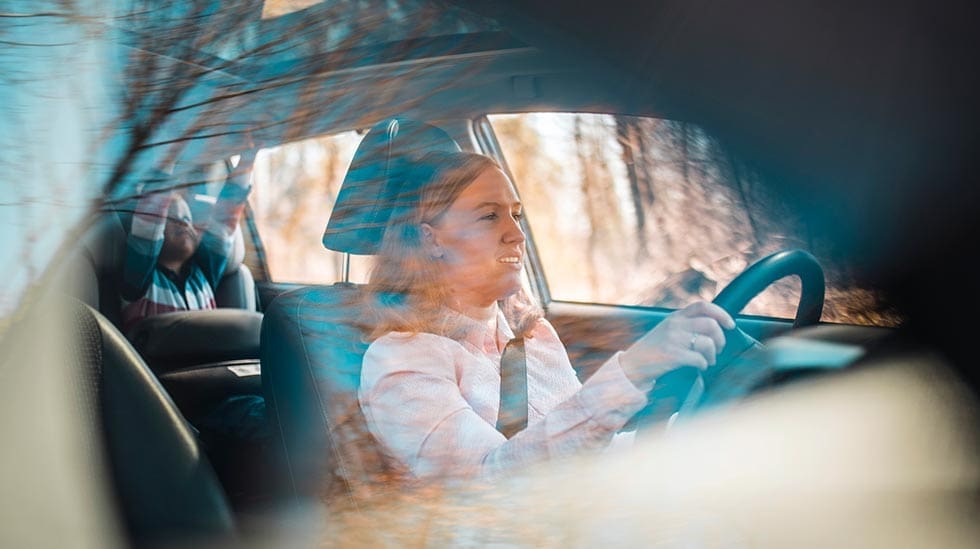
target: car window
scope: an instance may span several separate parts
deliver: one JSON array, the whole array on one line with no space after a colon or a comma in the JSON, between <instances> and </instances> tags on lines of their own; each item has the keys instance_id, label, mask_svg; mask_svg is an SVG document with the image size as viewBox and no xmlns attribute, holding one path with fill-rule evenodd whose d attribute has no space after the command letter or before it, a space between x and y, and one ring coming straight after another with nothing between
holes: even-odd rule
<instances>
[{"instance_id":1,"label":"car window","mask_svg":"<svg viewBox=\"0 0 980 549\"><path fill-rule=\"evenodd\" d=\"M253 177L253 189L249 199L256 231L261 242L269 277L274 282L326 284L343 280L344 254L326 249L322 243L323 233L342 181L361 137L358 132L349 131L295 142L263 150L257 155ZM367 257L352 255L350 281L365 282L370 265Z\"/></svg>"},{"instance_id":2,"label":"car window","mask_svg":"<svg viewBox=\"0 0 980 549\"><path fill-rule=\"evenodd\" d=\"M854 286L845 268L819 252L819 243L811 242L801 224L779 200L765 191L757 176L697 125L653 118L571 113L533 113L488 116L509 169L518 186L552 300L677 308L697 299L709 300L752 262L783 248L803 248L815 254L823 265L829 282L823 320L869 324L892 325L898 321L880 307L873 292ZM776 283L746 306L745 313L784 318L794 317L801 287L797 278L790 277Z\"/></svg>"}]
</instances>

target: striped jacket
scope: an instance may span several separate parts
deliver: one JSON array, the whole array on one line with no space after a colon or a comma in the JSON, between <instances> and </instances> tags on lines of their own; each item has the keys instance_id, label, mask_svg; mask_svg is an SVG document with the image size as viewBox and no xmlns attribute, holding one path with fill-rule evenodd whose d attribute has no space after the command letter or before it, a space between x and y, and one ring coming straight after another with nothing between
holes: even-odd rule
<instances>
[{"instance_id":1,"label":"striped jacket","mask_svg":"<svg viewBox=\"0 0 980 549\"><path fill-rule=\"evenodd\" d=\"M233 244L233 235L244 207L250 188L247 176L228 177L213 208L209 222L201 237L197 251L184 267L184 273L175 273L159 265L157 261L164 242L164 229L167 222L167 213L173 196L171 191L146 193L137 203L127 241L127 251L124 263L122 282L122 326L127 333L138 321L149 316L167 312L186 310L212 309L216 307L214 290L227 267Z\"/></svg>"}]
</instances>

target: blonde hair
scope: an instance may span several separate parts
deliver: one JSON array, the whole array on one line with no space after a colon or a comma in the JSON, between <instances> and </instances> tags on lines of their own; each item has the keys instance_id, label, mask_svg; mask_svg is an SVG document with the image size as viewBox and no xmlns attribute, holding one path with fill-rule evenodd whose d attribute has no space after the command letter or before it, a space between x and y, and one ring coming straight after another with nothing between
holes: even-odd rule
<instances>
[{"instance_id":1,"label":"blonde hair","mask_svg":"<svg viewBox=\"0 0 980 549\"><path fill-rule=\"evenodd\" d=\"M446 318L445 311L450 295L449 287L443 283L439 263L425 251L421 227L423 223L433 224L455 201L467 186L488 169L499 169L499 165L489 157L471 152L440 152L428 153L414 164L404 177L398 200L407 205L392 212L368 282L370 301L365 308L374 317L366 337L371 341L393 331L414 333L425 332L457 338L459 326L454 325ZM525 287L499 301L499 306L515 334L527 337L543 314Z\"/></svg>"}]
</instances>

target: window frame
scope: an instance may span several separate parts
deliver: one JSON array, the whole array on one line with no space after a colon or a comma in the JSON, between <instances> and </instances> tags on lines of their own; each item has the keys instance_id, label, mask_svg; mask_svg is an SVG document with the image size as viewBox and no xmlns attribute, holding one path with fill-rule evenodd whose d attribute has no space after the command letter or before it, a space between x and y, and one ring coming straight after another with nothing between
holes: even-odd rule
<instances>
[{"instance_id":1,"label":"window frame","mask_svg":"<svg viewBox=\"0 0 980 549\"><path fill-rule=\"evenodd\" d=\"M243 241L247 243L246 246L244 264L249 264L252 271L253 277L256 282L275 282L271 276L264 244L258 226L253 209L250 202L246 201L244 210L242 216L242 221ZM250 256L255 259L249 261ZM251 266L257 267L252 270Z\"/></svg>"},{"instance_id":2,"label":"window frame","mask_svg":"<svg viewBox=\"0 0 980 549\"><path fill-rule=\"evenodd\" d=\"M541 262L526 211L520 222L526 237L525 247L526 251L526 260L525 264L528 277L531 283L531 291L545 310L554 301L552 297L542 262ZM520 191L519 184L515 179L508 165L491 124L485 113L470 121L473 134L481 153L494 158L500 165L512 183L514 190L520 199Z\"/></svg>"}]
</instances>

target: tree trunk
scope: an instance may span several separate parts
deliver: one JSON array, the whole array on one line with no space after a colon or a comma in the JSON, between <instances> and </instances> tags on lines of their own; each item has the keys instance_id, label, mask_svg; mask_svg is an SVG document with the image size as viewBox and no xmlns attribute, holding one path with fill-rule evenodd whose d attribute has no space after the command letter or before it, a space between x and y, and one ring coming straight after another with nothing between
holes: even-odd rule
<instances>
[{"instance_id":1,"label":"tree trunk","mask_svg":"<svg viewBox=\"0 0 980 549\"><path fill-rule=\"evenodd\" d=\"M638 252L641 258L645 258L649 255L646 238L646 219L641 188L639 171L644 171L642 165L638 170L634 153L638 148L639 137L636 125L629 119L621 116L616 116L616 122L617 140L620 146L622 160L627 169L630 193L636 219L636 230L638 246Z\"/></svg>"}]
</instances>

